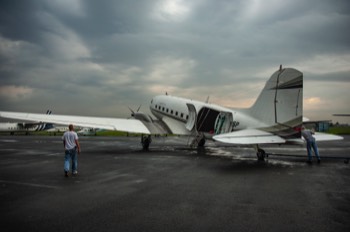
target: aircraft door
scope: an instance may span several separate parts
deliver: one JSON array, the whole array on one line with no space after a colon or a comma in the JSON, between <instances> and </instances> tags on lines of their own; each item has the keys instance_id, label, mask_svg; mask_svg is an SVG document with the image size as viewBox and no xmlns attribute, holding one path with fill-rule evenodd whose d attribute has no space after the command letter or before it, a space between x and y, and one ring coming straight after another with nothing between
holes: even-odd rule
<instances>
[{"instance_id":1,"label":"aircraft door","mask_svg":"<svg viewBox=\"0 0 350 232\"><path fill-rule=\"evenodd\" d=\"M189 116L187 122L185 126L189 131L192 131L195 126L195 125L197 118L197 114L195 106L192 104L187 103L188 110Z\"/></svg>"},{"instance_id":2,"label":"aircraft door","mask_svg":"<svg viewBox=\"0 0 350 232\"><path fill-rule=\"evenodd\" d=\"M214 130L215 134L219 134L228 133L232 131L233 125L233 116L231 112L220 112L217 117L215 123Z\"/></svg>"}]
</instances>

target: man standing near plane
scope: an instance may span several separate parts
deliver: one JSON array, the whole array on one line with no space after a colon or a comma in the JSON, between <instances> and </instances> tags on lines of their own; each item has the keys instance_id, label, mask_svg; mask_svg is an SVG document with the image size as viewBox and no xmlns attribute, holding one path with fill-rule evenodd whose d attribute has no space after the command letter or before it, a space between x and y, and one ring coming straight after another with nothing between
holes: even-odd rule
<instances>
[{"instance_id":1,"label":"man standing near plane","mask_svg":"<svg viewBox=\"0 0 350 232\"><path fill-rule=\"evenodd\" d=\"M314 132L310 130L306 130L304 126L302 126L302 135L306 141L307 145L308 159L307 163L311 164L312 162L312 148L314 152L316 157L317 157L317 162L320 163L320 157L319 155L317 146L316 141L312 134L314 134Z\"/></svg>"},{"instance_id":2,"label":"man standing near plane","mask_svg":"<svg viewBox=\"0 0 350 232\"><path fill-rule=\"evenodd\" d=\"M77 175L77 171L78 161L77 153L80 154L80 146L77 133L74 131L74 127L71 123L68 128L69 128L69 131L67 131L63 134L62 138L65 150L65 154L64 167L65 176L68 177L69 175L70 163L70 159L72 162L72 173L73 175Z\"/></svg>"}]
</instances>

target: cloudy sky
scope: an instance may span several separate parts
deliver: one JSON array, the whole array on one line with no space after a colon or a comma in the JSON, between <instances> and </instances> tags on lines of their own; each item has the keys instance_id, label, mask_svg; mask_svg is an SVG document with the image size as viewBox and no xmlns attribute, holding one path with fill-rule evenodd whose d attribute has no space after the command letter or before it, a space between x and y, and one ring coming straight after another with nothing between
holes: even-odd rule
<instances>
[{"instance_id":1,"label":"cloudy sky","mask_svg":"<svg viewBox=\"0 0 350 232\"><path fill-rule=\"evenodd\" d=\"M44 113L48 108L58 114L67 114L118 117L128 117L130 113L128 107L136 109L141 105L141 111L149 113L148 105L153 96L167 92L174 95L205 101L210 95L210 102L230 107L250 107L269 78L280 66L296 68L304 73L304 115L312 119L327 119L350 123L350 117L332 117L332 113L350 113L350 1L346 0L142 0L21 0L2 0L0 10L0 110Z\"/></svg>"}]
</instances>

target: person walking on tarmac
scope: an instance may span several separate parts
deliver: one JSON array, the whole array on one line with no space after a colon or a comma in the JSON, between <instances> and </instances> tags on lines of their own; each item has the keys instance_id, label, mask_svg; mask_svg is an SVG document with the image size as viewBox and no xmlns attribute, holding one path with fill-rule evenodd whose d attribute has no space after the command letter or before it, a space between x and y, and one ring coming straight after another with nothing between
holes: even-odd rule
<instances>
[{"instance_id":1,"label":"person walking on tarmac","mask_svg":"<svg viewBox=\"0 0 350 232\"><path fill-rule=\"evenodd\" d=\"M317 162L320 163L320 158L316 142L315 138L313 136L314 132L310 130L306 130L304 126L302 126L302 132L301 130L302 135L306 141L307 145L308 160L307 163L312 164L312 148L314 152L316 157L317 157Z\"/></svg>"},{"instance_id":2,"label":"person walking on tarmac","mask_svg":"<svg viewBox=\"0 0 350 232\"><path fill-rule=\"evenodd\" d=\"M64 172L66 177L70 176L69 175L70 165L70 161L72 161L72 172L73 176L78 174L77 170L78 164L78 159L77 154L80 154L80 146L77 133L74 130L74 128L72 124L69 125L69 130L64 133L62 137L63 142L65 151L64 168Z\"/></svg>"}]
</instances>

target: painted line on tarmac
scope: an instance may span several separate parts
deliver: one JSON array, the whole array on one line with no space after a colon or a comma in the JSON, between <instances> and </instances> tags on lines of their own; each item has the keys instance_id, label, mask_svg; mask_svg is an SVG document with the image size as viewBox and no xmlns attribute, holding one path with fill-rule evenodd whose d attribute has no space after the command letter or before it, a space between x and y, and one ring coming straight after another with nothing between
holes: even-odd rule
<instances>
[{"instance_id":1,"label":"painted line on tarmac","mask_svg":"<svg viewBox=\"0 0 350 232\"><path fill-rule=\"evenodd\" d=\"M28 183L22 182L12 181L0 180L0 183L6 184L10 184L21 185L33 187L45 188L54 189L58 189L60 188L56 186L46 185L36 184L32 183Z\"/></svg>"}]
</instances>

